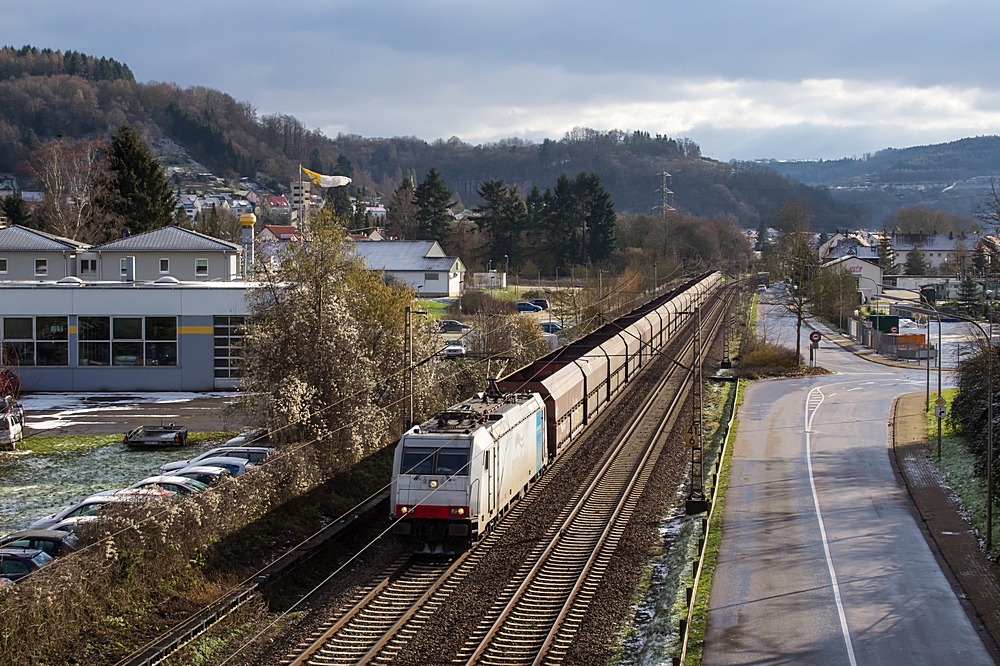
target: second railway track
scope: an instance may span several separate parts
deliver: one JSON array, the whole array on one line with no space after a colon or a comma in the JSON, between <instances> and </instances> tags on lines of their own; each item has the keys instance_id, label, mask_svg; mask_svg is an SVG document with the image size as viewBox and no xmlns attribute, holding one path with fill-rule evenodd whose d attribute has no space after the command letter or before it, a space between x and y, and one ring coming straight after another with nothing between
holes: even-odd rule
<instances>
[{"instance_id":1,"label":"second railway track","mask_svg":"<svg viewBox=\"0 0 1000 666\"><path fill-rule=\"evenodd\" d=\"M542 539L455 658L455 663L508 664L561 663L647 482L692 377L691 368L695 347L693 338L674 349L681 362L665 373L632 420ZM336 615L281 662L290 666L389 663L435 614L541 491L558 473L568 456L561 456L479 546L453 560L413 559L399 562L378 584L360 591L344 611ZM732 299L732 290L723 290L712 303L706 320L709 343L719 331Z\"/></svg>"}]
</instances>

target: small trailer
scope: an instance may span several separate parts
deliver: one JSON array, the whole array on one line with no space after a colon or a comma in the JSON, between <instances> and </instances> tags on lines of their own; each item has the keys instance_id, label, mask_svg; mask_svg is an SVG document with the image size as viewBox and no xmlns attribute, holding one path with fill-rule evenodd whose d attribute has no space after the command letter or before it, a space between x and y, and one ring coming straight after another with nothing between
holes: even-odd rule
<instances>
[{"instance_id":1,"label":"small trailer","mask_svg":"<svg viewBox=\"0 0 1000 666\"><path fill-rule=\"evenodd\" d=\"M22 406L11 396L6 396L0 403L0 451L13 451L17 442L23 440L23 433L24 415Z\"/></svg>"},{"instance_id":2,"label":"small trailer","mask_svg":"<svg viewBox=\"0 0 1000 666\"><path fill-rule=\"evenodd\" d=\"M171 424L156 426L146 425L140 426L126 434L123 441L129 448L140 449L148 449L182 447L187 445L188 430L187 426L178 426Z\"/></svg>"}]
</instances>

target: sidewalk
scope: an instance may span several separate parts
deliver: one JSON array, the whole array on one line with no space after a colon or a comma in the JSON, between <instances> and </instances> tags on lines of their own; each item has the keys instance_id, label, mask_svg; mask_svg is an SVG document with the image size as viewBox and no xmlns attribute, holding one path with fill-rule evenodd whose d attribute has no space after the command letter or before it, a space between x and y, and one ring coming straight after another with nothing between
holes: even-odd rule
<instances>
[{"instance_id":1,"label":"sidewalk","mask_svg":"<svg viewBox=\"0 0 1000 666\"><path fill-rule=\"evenodd\" d=\"M896 431L890 435L890 453L930 534L965 595L960 601L964 604L970 601L976 614L982 621L994 641L984 639L987 649L997 658L997 646L1000 642L1000 565L987 560L970 525L959 514L959 503L950 489L946 487L931 459L931 452L927 444L927 427L924 412L924 392L901 395L894 403L890 425Z\"/></svg>"}]
</instances>

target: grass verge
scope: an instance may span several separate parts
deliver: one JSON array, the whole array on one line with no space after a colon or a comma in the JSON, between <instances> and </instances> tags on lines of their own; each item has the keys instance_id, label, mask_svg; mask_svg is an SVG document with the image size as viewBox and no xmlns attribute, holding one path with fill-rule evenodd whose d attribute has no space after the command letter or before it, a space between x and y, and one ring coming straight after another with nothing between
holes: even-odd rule
<instances>
[{"instance_id":1,"label":"grass verge","mask_svg":"<svg viewBox=\"0 0 1000 666\"><path fill-rule=\"evenodd\" d=\"M32 452L36 454L55 453L77 451L114 444L122 441L123 434L66 434L64 435L32 435L17 445L18 449ZM190 432L188 438L189 445L199 446L216 443L223 443L238 433L232 432L214 431Z\"/></svg>"},{"instance_id":2,"label":"grass verge","mask_svg":"<svg viewBox=\"0 0 1000 666\"><path fill-rule=\"evenodd\" d=\"M695 593L694 606L688 641L688 650L684 666L697 666L701 664L704 647L707 615L712 578L717 565L718 551L722 536L722 522L733 448L739 422L735 417L728 435L728 442L717 479L718 491L705 546L704 562L698 588ZM739 380L733 408L735 412L742 403L745 381Z\"/></svg>"},{"instance_id":3,"label":"grass verge","mask_svg":"<svg viewBox=\"0 0 1000 666\"><path fill-rule=\"evenodd\" d=\"M943 475L948 485L954 492L960 501L966 517L974 528L981 534L985 534L986 530L987 485L985 479L976 474L976 458L969 450L965 440L949 419L942 419L941 461L937 461L937 419L932 412L926 412L925 416L927 424L926 445L931 456L931 460ZM958 389L946 389L941 392L950 411L952 402L958 393ZM1000 533L1000 512L994 512L993 533ZM937 396L932 393L932 400Z\"/></svg>"},{"instance_id":4,"label":"grass verge","mask_svg":"<svg viewBox=\"0 0 1000 666\"><path fill-rule=\"evenodd\" d=\"M448 306L447 304L428 299L420 299L419 304L422 310L427 313L424 317L430 320L437 320L445 317Z\"/></svg>"}]
</instances>

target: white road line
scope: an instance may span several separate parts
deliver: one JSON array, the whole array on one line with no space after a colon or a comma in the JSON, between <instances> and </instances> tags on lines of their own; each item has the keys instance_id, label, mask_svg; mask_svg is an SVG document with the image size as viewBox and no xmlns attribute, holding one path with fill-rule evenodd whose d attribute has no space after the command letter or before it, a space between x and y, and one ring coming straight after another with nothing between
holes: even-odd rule
<instances>
[{"instance_id":1,"label":"white road line","mask_svg":"<svg viewBox=\"0 0 1000 666\"><path fill-rule=\"evenodd\" d=\"M822 391L818 388L813 388L808 395L805 407L804 421L805 429L805 445L810 484L817 518L832 587L847 651L850 665L857 666L855 655L837 578L828 541L813 474L813 468L811 456L811 431L813 419L824 399Z\"/></svg>"}]
</instances>

